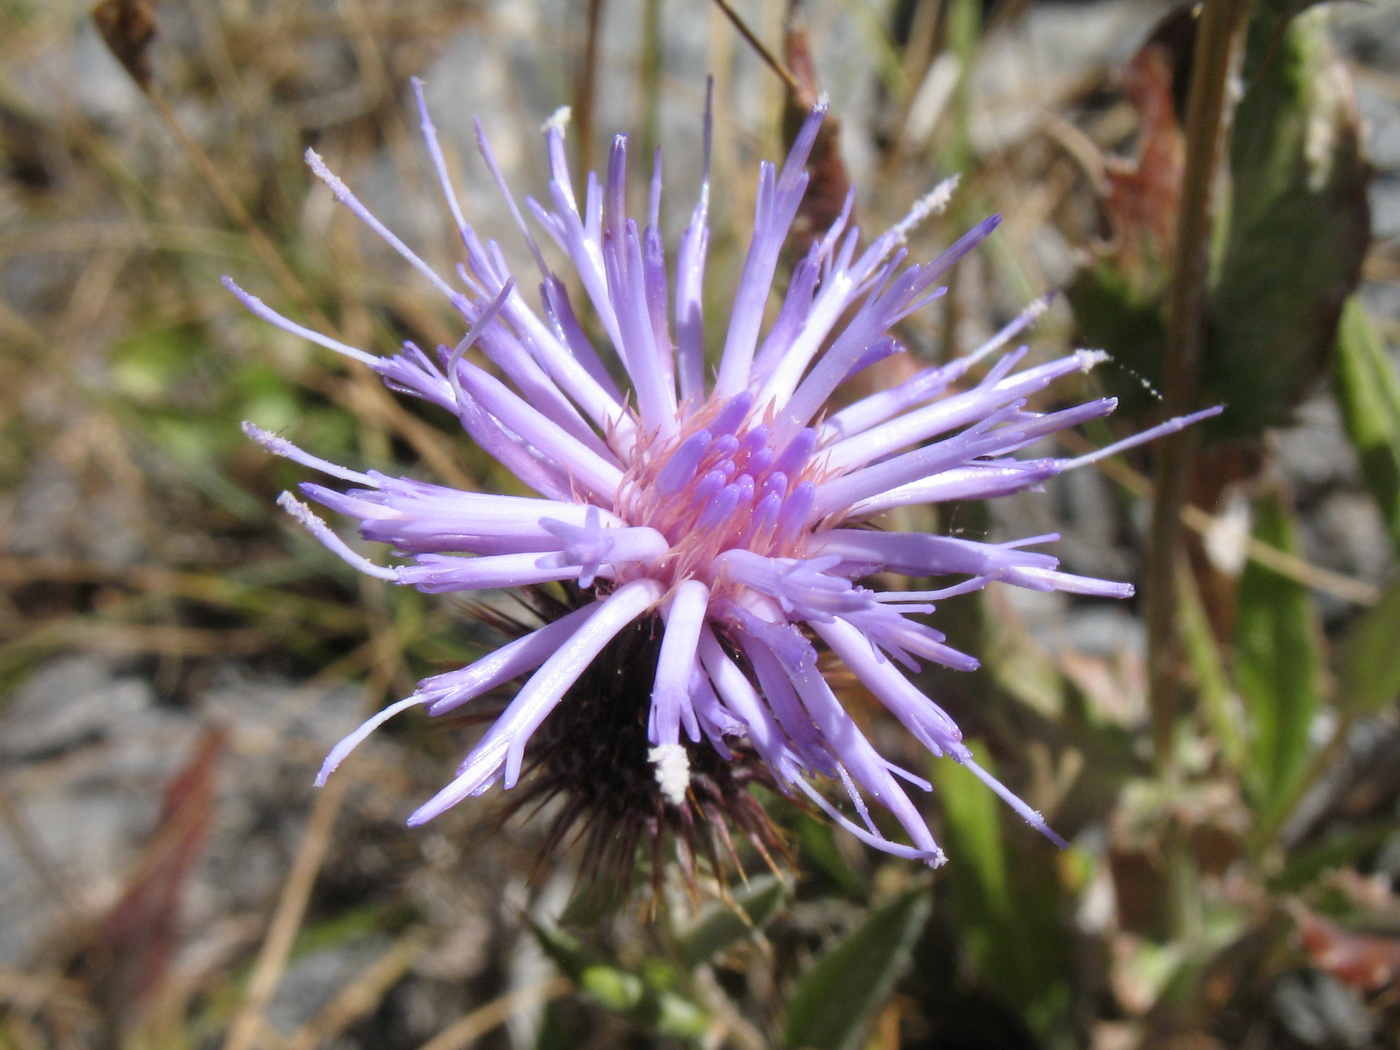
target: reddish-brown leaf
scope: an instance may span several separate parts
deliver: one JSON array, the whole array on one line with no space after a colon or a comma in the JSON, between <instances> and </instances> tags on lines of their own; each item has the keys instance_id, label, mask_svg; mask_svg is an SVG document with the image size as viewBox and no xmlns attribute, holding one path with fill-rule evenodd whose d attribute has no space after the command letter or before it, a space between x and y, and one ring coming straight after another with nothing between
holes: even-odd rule
<instances>
[{"instance_id":1,"label":"reddish-brown leaf","mask_svg":"<svg viewBox=\"0 0 1400 1050\"><path fill-rule=\"evenodd\" d=\"M1109 185L1104 205L1114 236L1114 254L1132 283L1139 288L1149 287L1164 278L1172 257L1185 155L1185 135L1175 109L1173 90L1175 58L1166 44L1154 38L1137 53L1124 73L1123 90L1140 116L1141 149L1137 161L1111 160L1105 170Z\"/></svg>"},{"instance_id":2,"label":"reddish-brown leaf","mask_svg":"<svg viewBox=\"0 0 1400 1050\"><path fill-rule=\"evenodd\" d=\"M1354 933L1318 915L1299 909L1299 939L1313 964L1344 983L1362 990L1374 992L1394 984L1400 976L1400 939L1388 936Z\"/></svg>"},{"instance_id":3,"label":"reddish-brown leaf","mask_svg":"<svg viewBox=\"0 0 1400 1050\"><path fill-rule=\"evenodd\" d=\"M109 1035L121 1032L161 985L178 943L178 912L183 887L204 846L211 822L218 764L226 743L225 731L211 728L202 735L189 761L165 789L158 823L127 879L126 888L115 904L98 920L74 967L89 985L94 1002L102 1008Z\"/></svg>"}]
</instances>

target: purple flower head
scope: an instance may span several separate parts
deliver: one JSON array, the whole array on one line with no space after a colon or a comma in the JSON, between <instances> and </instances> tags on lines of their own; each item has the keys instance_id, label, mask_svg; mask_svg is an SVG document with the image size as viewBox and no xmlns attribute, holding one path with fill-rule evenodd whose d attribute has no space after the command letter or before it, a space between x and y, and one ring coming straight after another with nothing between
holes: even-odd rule
<instances>
[{"instance_id":1,"label":"purple flower head","mask_svg":"<svg viewBox=\"0 0 1400 1050\"><path fill-rule=\"evenodd\" d=\"M281 504L324 544L367 574L436 594L517 588L532 594L544 621L473 664L430 677L337 745L319 774L322 781L373 728L410 706L446 713L519 678L524 683L462 763L454 779L408 818L415 826L496 784L513 789L530 760L588 797L574 808L606 817L612 781L640 770L658 823L672 828L726 815L753 837L755 822L734 814L752 779L804 796L861 840L889 853L939 864L945 858L905 785L928 792L929 782L880 755L818 670L818 644L830 650L927 750L969 767L1034 826L1059 843L1040 815L978 767L952 719L905 676L926 660L964 670L978 665L922 620L940 599L999 581L1031 589L1126 597L1131 586L1064 573L1052 555L1025 549L1055 536L1001 544L870 527L890 507L1002 496L1211 413L1198 413L1079 459L1016 457L1044 437L1112 412L1111 398L1045 414L1027 409L1028 399L1057 379L1091 369L1103 356L1085 351L1019 371L1025 350L1003 350L1044 308L1035 304L977 351L826 414L827 401L843 383L878 360L903 351L891 328L945 291L937 281L996 227L996 217L979 224L931 263L907 261L905 234L946 199L950 185L921 200L904 221L863 247L847 209L794 267L774 323L762 330L783 247L808 183L805 165L827 106L821 100L804 123L783 166L761 165L753 235L729 316L716 334L702 308L709 200L708 175L670 268L659 228L661 170L654 168L645 225L627 214L627 139L615 138L604 178L590 174L580 200L566 162L562 115L543 128L552 176L545 201L526 200L532 227L507 189L483 136L480 149L539 269L539 300L532 306L496 243L482 241L460 212L418 84L424 135L466 250L455 284L436 273L366 210L313 152L308 162L339 199L443 292L469 329L459 344L376 357L295 325L228 282L253 313L374 368L392 388L434 403L456 416L469 437L538 495L523 497L465 491L331 465L250 424L247 433L269 449L349 486L302 485L311 500L360 522L360 535L393 549L397 564L380 565L353 551L304 504L284 493ZM879 591L861 583L877 573L954 578L935 590ZM568 280L551 269L533 228L547 233L574 271ZM840 782L854 818L811 784L818 777ZM898 842L868 810L873 797L904 830ZM570 766L583 746L611 757L581 771ZM580 286L593 316L585 324L569 291ZM712 378L705 346L722 346Z\"/></svg>"}]
</instances>

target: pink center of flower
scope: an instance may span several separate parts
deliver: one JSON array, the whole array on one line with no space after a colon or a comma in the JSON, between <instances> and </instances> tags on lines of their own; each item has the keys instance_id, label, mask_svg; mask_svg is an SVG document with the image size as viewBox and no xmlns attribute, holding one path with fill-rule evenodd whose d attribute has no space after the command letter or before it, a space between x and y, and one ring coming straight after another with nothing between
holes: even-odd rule
<instances>
[{"instance_id":1,"label":"pink center of flower","mask_svg":"<svg viewBox=\"0 0 1400 1050\"><path fill-rule=\"evenodd\" d=\"M811 461L816 436L809 427L779 446L768 423L752 420L753 394L747 391L729 399L715 402L690 418L681 434L636 456L621 485L614 511L631 525L651 527L664 535L671 548L658 567L670 585L695 577L713 586L720 571L719 555L736 548L765 557L801 558L812 519L817 473Z\"/></svg>"}]
</instances>

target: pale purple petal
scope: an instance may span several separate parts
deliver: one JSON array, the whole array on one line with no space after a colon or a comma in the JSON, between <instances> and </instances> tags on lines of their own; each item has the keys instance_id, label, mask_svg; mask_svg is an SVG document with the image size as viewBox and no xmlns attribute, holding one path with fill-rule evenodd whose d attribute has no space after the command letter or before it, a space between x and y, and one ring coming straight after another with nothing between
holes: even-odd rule
<instances>
[{"instance_id":1,"label":"pale purple petal","mask_svg":"<svg viewBox=\"0 0 1400 1050\"><path fill-rule=\"evenodd\" d=\"M691 678L696 663L700 632L709 609L710 589L699 580L687 580L677 587L669 607L664 610L665 630L659 655L652 698L652 730L650 737L652 744L673 744L677 742L682 713L691 707Z\"/></svg>"},{"instance_id":2,"label":"pale purple petal","mask_svg":"<svg viewBox=\"0 0 1400 1050\"><path fill-rule=\"evenodd\" d=\"M396 715L412 707L424 704L426 697L416 693L385 708L360 725L357 729L337 743L326 757L314 781L316 786L323 786L328 778L338 767L373 731Z\"/></svg>"},{"instance_id":3,"label":"pale purple petal","mask_svg":"<svg viewBox=\"0 0 1400 1050\"><path fill-rule=\"evenodd\" d=\"M715 386L715 395L730 398L749 385L750 367L757 344L763 313L781 250L808 183L808 176L803 169L829 105L823 96L805 120L780 173L766 163L761 169L753 237L741 276Z\"/></svg>"},{"instance_id":4,"label":"pale purple petal","mask_svg":"<svg viewBox=\"0 0 1400 1050\"><path fill-rule=\"evenodd\" d=\"M570 638L574 632L594 611L591 605L573 611L505 645L470 665L430 677L421 682L415 695L421 695L428 703L428 713L435 716L454 709L538 667Z\"/></svg>"},{"instance_id":5,"label":"pale purple petal","mask_svg":"<svg viewBox=\"0 0 1400 1050\"><path fill-rule=\"evenodd\" d=\"M663 588L653 580L639 580L625 586L591 607L591 615L547 661L539 668L463 763L455 779L408 818L410 826L423 823L469 796L479 794L499 779L506 788L513 787L519 775L526 742L587 667L620 631L659 602Z\"/></svg>"}]
</instances>

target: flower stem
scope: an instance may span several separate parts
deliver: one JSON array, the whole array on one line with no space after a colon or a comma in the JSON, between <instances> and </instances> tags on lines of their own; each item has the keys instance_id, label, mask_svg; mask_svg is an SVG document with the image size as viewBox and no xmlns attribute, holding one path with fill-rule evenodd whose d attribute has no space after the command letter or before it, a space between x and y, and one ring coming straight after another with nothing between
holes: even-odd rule
<instances>
[{"instance_id":1,"label":"flower stem","mask_svg":"<svg viewBox=\"0 0 1400 1050\"><path fill-rule=\"evenodd\" d=\"M1170 292L1164 387L1165 413L1172 417L1189 412L1196 399L1202 349L1213 196L1223 152L1228 83L1236 63L1249 0L1206 0L1201 9L1194 51L1186 127L1186 155ZM1180 641L1175 626L1177 597L1173 579L1181 552L1180 518L1198 434L1190 428L1160 441L1156 449L1157 484L1148 548L1146 612L1149 642L1149 693L1155 757L1163 770L1172 766L1174 731L1179 704Z\"/></svg>"}]
</instances>

